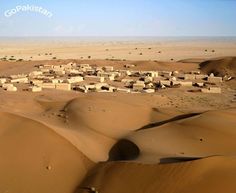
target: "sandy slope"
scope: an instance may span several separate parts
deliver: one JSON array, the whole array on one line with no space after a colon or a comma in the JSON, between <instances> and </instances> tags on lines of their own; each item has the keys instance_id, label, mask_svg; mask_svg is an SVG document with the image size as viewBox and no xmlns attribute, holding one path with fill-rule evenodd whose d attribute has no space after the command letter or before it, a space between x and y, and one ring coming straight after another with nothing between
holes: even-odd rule
<instances>
[{"instance_id":1,"label":"sandy slope","mask_svg":"<svg viewBox=\"0 0 236 193\"><path fill-rule=\"evenodd\" d=\"M95 187L99 192L106 193L129 193L133 192L138 193L142 193L146 192L153 193L200 193L220 193L225 192L230 193L234 193L236 189L235 179L236 177L236 161L235 157L213 157L200 160L179 163L146 165L137 163L113 162L100 164L92 170L89 173L80 187ZM85 193L87 192L78 188L77 193Z\"/></svg>"},{"instance_id":2,"label":"sandy slope","mask_svg":"<svg viewBox=\"0 0 236 193\"><path fill-rule=\"evenodd\" d=\"M49 128L37 122L22 117L7 113L0 113L0 174L0 192L20 193L19 192L49 193L53 192L58 193L72 193L75 189L77 185L83 178L86 173L92 165L92 162L82 154L79 151L63 138L59 136Z\"/></svg>"},{"instance_id":3,"label":"sandy slope","mask_svg":"<svg viewBox=\"0 0 236 193\"><path fill-rule=\"evenodd\" d=\"M111 138L120 138L137 129L151 122L151 118L155 112L151 108L145 107L141 105L133 105L116 101L112 99L105 99L93 96L89 97L86 97L75 99L70 102L65 106L67 117L68 115L68 121L72 124L76 124L95 131Z\"/></svg>"},{"instance_id":4,"label":"sandy slope","mask_svg":"<svg viewBox=\"0 0 236 193\"><path fill-rule=\"evenodd\" d=\"M214 60L210 60L200 63L200 68L203 72L208 74L213 73L216 75L221 76L226 76L224 75L232 76L236 76L236 57L226 57L228 58L223 58Z\"/></svg>"},{"instance_id":5,"label":"sandy slope","mask_svg":"<svg viewBox=\"0 0 236 193\"><path fill-rule=\"evenodd\" d=\"M128 137L128 139L135 143L140 148L140 155L137 159L141 161L154 162L160 160L160 162L166 162L177 159L197 158L218 155L235 155L236 141L236 132L235 128L236 122L236 109L228 109L230 110L215 111L211 111L188 118L167 123L162 125L141 130Z\"/></svg>"}]
</instances>

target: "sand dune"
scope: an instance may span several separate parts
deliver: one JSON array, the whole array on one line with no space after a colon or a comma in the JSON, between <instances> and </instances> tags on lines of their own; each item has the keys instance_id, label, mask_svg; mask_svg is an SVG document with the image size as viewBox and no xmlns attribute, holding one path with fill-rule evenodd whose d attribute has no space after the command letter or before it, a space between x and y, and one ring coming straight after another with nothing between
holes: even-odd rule
<instances>
[{"instance_id":1,"label":"sand dune","mask_svg":"<svg viewBox=\"0 0 236 193\"><path fill-rule=\"evenodd\" d=\"M107 136L111 138L120 138L137 129L151 122L151 117L155 112L150 108L146 108L142 106L128 104L117 101L107 99L99 98L91 97L85 97L72 100L65 108L66 109L66 113L71 124L83 125L85 127Z\"/></svg>"},{"instance_id":2,"label":"sand dune","mask_svg":"<svg viewBox=\"0 0 236 193\"><path fill-rule=\"evenodd\" d=\"M0 192L6 192L17 193L21 192L48 193L54 192L59 193L72 193L78 184L83 178L92 165L92 162L81 153L67 141L45 126L39 123L26 118L7 113L0 113L0 173Z\"/></svg>"},{"instance_id":3,"label":"sand dune","mask_svg":"<svg viewBox=\"0 0 236 193\"><path fill-rule=\"evenodd\" d=\"M225 192L230 193L234 193L236 189L235 179L236 177L236 161L235 157L211 157L204 159L193 161L179 163L146 165L144 164L119 162L121 163L113 162L100 164L90 171L80 187L95 187L99 192L106 193L128 193L132 192L139 193L147 192L152 193L190 193L188 192L197 193L201 192L204 193L210 193L208 192L220 193ZM77 193L85 193L87 192L78 187Z\"/></svg>"},{"instance_id":4,"label":"sand dune","mask_svg":"<svg viewBox=\"0 0 236 193\"><path fill-rule=\"evenodd\" d=\"M81 151L92 160L96 162L100 161L104 161L108 159L108 153L110 149L116 141L118 139L125 136L138 128L150 123L155 113L151 108L146 108L142 106L137 106L112 100L107 97L87 96L88 97L83 96L72 100L68 102L65 106L63 110L63 114L64 120L66 124L59 126L62 128L54 128L54 130L67 138L71 142Z\"/></svg>"},{"instance_id":5,"label":"sand dune","mask_svg":"<svg viewBox=\"0 0 236 193\"><path fill-rule=\"evenodd\" d=\"M179 160L212 156L217 155L234 155L236 146L236 132L235 128L236 122L236 109L229 109L231 110L211 111L198 115L193 116L189 118L169 122L165 124L144 129L130 135L127 139L136 144L140 151L140 155L137 156L137 160L143 162L166 162ZM127 152L127 146L122 149ZM120 150L120 151L122 155L122 150Z\"/></svg>"},{"instance_id":6,"label":"sand dune","mask_svg":"<svg viewBox=\"0 0 236 193\"><path fill-rule=\"evenodd\" d=\"M236 76L236 58L234 57L230 57L226 58L213 60L209 60L204 62L200 64L200 68L203 72L208 74L213 73L216 75L221 76L229 75L230 76Z\"/></svg>"}]
</instances>

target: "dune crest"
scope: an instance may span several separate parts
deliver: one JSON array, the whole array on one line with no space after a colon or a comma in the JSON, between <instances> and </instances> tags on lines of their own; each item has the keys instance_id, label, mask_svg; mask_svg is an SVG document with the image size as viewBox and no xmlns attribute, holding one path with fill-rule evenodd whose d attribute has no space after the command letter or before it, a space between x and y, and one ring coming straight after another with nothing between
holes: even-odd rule
<instances>
[{"instance_id":1,"label":"dune crest","mask_svg":"<svg viewBox=\"0 0 236 193\"><path fill-rule=\"evenodd\" d=\"M130 134L126 139L137 145L140 151L140 153L135 160L140 162L153 163L162 162L160 163L171 162L175 162L217 155L234 155L236 146L236 132L235 128L236 122L236 109L227 109L229 110L213 111L207 112L187 118L178 120L172 119L174 120L158 126L158 123L151 127ZM123 149L125 152L129 147Z\"/></svg>"}]
</instances>

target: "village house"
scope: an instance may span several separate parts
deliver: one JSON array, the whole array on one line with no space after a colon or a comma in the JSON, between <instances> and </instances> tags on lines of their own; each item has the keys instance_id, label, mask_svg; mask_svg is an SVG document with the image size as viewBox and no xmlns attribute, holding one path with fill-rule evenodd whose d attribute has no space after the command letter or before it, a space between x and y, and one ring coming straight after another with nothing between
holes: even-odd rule
<instances>
[{"instance_id":1,"label":"village house","mask_svg":"<svg viewBox=\"0 0 236 193\"><path fill-rule=\"evenodd\" d=\"M7 89L7 87L13 87L14 85L10 83L3 83L2 86L3 89Z\"/></svg>"},{"instance_id":2,"label":"village house","mask_svg":"<svg viewBox=\"0 0 236 193\"><path fill-rule=\"evenodd\" d=\"M137 82L133 84L133 90L136 91L142 91L145 87L145 83L142 81L137 81Z\"/></svg>"},{"instance_id":3,"label":"village house","mask_svg":"<svg viewBox=\"0 0 236 193\"><path fill-rule=\"evenodd\" d=\"M122 79L121 82L124 83L129 83L136 82L132 79Z\"/></svg>"},{"instance_id":4,"label":"village house","mask_svg":"<svg viewBox=\"0 0 236 193\"><path fill-rule=\"evenodd\" d=\"M199 75L195 75L195 79L204 79L208 77L208 75L198 74Z\"/></svg>"},{"instance_id":5,"label":"village house","mask_svg":"<svg viewBox=\"0 0 236 193\"><path fill-rule=\"evenodd\" d=\"M59 90L70 91L71 89L71 84L67 83L57 83L55 86L56 89Z\"/></svg>"},{"instance_id":6,"label":"village house","mask_svg":"<svg viewBox=\"0 0 236 193\"><path fill-rule=\"evenodd\" d=\"M51 82L55 84L60 83L64 82L63 81L62 79L52 79Z\"/></svg>"},{"instance_id":7,"label":"village house","mask_svg":"<svg viewBox=\"0 0 236 193\"><path fill-rule=\"evenodd\" d=\"M41 85L43 82L43 80L39 80L35 79L36 80L32 80L31 79L30 84L35 85Z\"/></svg>"},{"instance_id":8,"label":"village house","mask_svg":"<svg viewBox=\"0 0 236 193\"><path fill-rule=\"evenodd\" d=\"M40 85L42 88L49 89L55 89L56 87L55 83L45 82Z\"/></svg>"},{"instance_id":9,"label":"village house","mask_svg":"<svg viewBox=\"0 0 236 193\"><path fill-rule=\"evenodd\" d=\"M102 90L102 87L108 87L110 86L106 83L96 83L95 85L95 89L98 90Z\"/></svg>"},{"instance_id":10,"label":"village house","mask_svg":"<svg viewBox=\"0 0 236 193\"><path fill-rule=\"evenodd\" d=\"M106 78L104 79L107 80L111 80L111 81L115 80L115 73L111 72L99 72L98 71L97 76L102 77Z\"/></svg>"},{"instance_id":11,"label":"village house","mask_svg":"<svg viewBox=\"0 0 236 193\"><path fill-rule=\"evenodd\" d=\"M16 92L17 91L17 87L14 86L10 86L6 88L6 91L12 92Z\"/></svg>"},{"instance_id":12,"label":"village house","mask_svg":"<svg viewBox=\"0 0 236 193\"><path fill-rule=\"evenodd\" d=\"M122 77L123 76L131 76L132 75L131 71L127 70L119 70L119 71Z\"/></svg>"},{"instance_id":13,"label":"village house","mask_svg":"<svg viewBox=\"0 0 236 193\"><path fill-rule=\"evenodd\" d=\"M2 86L4 90L11 92L16 92L17 91L17 87L16 87L12 84L3 84L3 86Z\"/></svg>"},{"instance_id":14,"label":"village house","mask_svg":"<svg viewBox=\"0 0 236 193\"><path fill-rule=\"evenodd\" d=\"M211 83L219 83L223 82L223 78L221 77L219 77L209 76L207 79L208 82Z\"/></svg>"},{"instance_id":15,"label":"village house","mask_svg":"<svg viewBox=\"0 0 236 193\"><path fill-rule=\"evenodd\" d=\"M29 87L29 91L34 92L41 92L42 91L42 87L36 86L31 86L33 87Z\"/></svg>"},{"instance_id":16,"label":"village house","mask_svg":"<svg viewBox=\"0 0 236 193\"><path fill-rule=\"evenodd\" d=\"M81 76L74 76L76 77L71 77L66 80L65 82L72 84L77 83L84 81L84 78Z\"/></svg>"},{"instance_id":17,"label":"village house","mask_svg":"<svg viewBox=\"0 0 236 193\"><path fill-rule=\"evenodd\" d=\"M125 88L118 88L117 87L116 92L123 93L131 93L131 89Z\"/></svg>"},{"instance_id":18,"label":"village house","mask_svg":"<svg viewBox=\"0 0 236 193\"><path fill-rule=\"evenodd\" d=\"M159 85L163 85L169 87L171 86L172 82L169 80L160 80L159 83Z\"/></svg>"},{"instance_id":19,"label":"village house","mask_svg":"<svg viewBox=\"0 0 236 193\"><path fill-rule=\"evenodd\" d=\"M0 85L1 85L7 82L7 79L5 78L0 78Z\"/></svg>"},{"instance_id":20,"label":"village house","mask_svg":"<svg viewBox=\"0 0 236 193\"><path fill-rule=\"evenodd\" d=\"M204 87L206 85L202 82L197 82L193 85L199 87Z\"/></svg>"},{"instance_id":21,"label":"village house","mask_svg":"<svg viewBox=\"0 0 236 193\"><path fill-rule=\"evenodd\" d=\"M41 71L34 71L30 73L29 72L29 77L32 78L34 78L38 76L43 74L43 72Z\"/></svg>"},{"instance_id":22,"label":"village house","mask_svg":"<svg viewBox=\"0 0 236 193\"><path fill-rule=\"evenodd\" d=\"M153 77L147 76L144 78L144 82L147 83L152 82L153 81Z\"/></svg>"},{"instance_id":23,"label":"village house","mask_svg":"<svg viewBox=\"0 0 236 193\"><path fill-rule=\"evenodd\" d=\"M101 82L101 83L105 81L105 78L101 76L85 76L84 79L85 81L96 82Z\"/></svg>"},{"instance_id":24,"label":"village house","mask_svg":"<svg viewBox=\"0 0 236 193\"><path fill-rule=\"evenodd\" d=\"M183 86L189 87L193 86L193 82L189 81L180 81L180 85Z\"/></svg>"},{"instance_id":25,"label":"village house","mask_svg":"<svg viewBox=\"0 0 236 193\"><path fill-rule=\"evenodd\" d=\"M112 66L106 66L103 68L105 72L113 72L114 71L114 67Z\"/></svg>"},{"instance_id":26,"label":"village house","mask_svg":"<svg viewBox=\"0 0 236 193\"><path fill-rule=\"evenodd\" d=\"M184 76L184 80L192 80L196 79L196 75L194 74L185 74Z\"/></svg>"},{"instance_id":27,"label":"village house","mask_svg":"<svg viewBox=\"0 0 236 193\"><path fill-rule=\"evenodd\" d=\"M13 83L28 83L28 78L26 77L21 77L12 79L11 80L10 82Z\"/></svg>"},{"instance_id":28,"label":"village house","mask_svg":"<svg viewBox=\"0 0 236 193\"><path fill-rule=\"evenodd\" d=\"M171 75L172 77L172 72L168 71L159 71L159 75L164 77L169 78Z\"/></svg>"}]
</instances>

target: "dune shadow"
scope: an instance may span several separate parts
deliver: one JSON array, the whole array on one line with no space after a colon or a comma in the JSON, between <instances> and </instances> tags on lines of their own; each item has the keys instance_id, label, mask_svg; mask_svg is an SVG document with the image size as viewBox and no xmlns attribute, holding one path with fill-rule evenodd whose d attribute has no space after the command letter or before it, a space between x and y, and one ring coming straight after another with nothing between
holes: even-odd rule
<instances>
[{"instance_id":1,"label":"dune shadow","mask_svg":"<svg viewBox=\"0 0 236 193\"><path fill-rule=\"evenodd\" d=\"M180 120L192 117L202 114L203 113L188 113L190 114L185 114L174 117L170 119L154 123L149 124L144 126L139 129L135 130L138 131L143 130L150 129L154 127L157 127L165 124L171 122Z\"/></svg>"},{"instance_id":2,"label":"dune shadow","mask_svg":"<svg viewBox=\"0 0 236 193\"><path fill-rule=\"evenodd\" d=\"M140 149L139 148L136 144L129 140L125 139L121 139L112 147L109 153L109 157L108 161L120 161L133 160L137 158L138 157L140 153Z\"/></svg>"},{"instance_id":3,"label":"dune shadow","mask_svg":"<svg viewBox=\"0 0 236 193\"><path fill-rule=\"evenodd\" d=\"M175 163L183 162L192 161L200 159L201 159L203 158L195 157L168 157L164 158L161 158L160 160L160 164L164 164Z\"/></svg>"}]
</instances>

